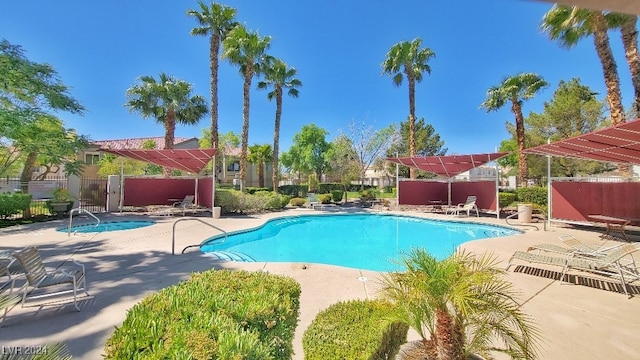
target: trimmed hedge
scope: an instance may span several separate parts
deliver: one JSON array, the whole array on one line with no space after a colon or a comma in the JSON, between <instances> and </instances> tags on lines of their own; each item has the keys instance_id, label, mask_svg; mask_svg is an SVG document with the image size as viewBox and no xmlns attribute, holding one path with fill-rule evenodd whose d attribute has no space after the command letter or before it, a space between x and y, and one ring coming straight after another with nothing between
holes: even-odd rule
<instances>
[{"instance_id":1,"label":"trimmed hedge","mask_svg":"<svg viewBox=\"0 0 640 360\"><path fill-rule=\"evenodd\" d=\"M17 193L13 194L9 193L2 193L0 196L0 218L6 218L18 213L23 212L29 208L31 202L32 196L28 194Z\"/></svg>"},{"instance_id":2,"label":"trimmed hedge","mask_svg":"<svg viewBox=\"0 0 640 360\"><path fill-rule=\"evenodd\" d=\"M285 207L289 203L290 197L269 191L259 191L252 194L247 194L238 190L228 189L218 189L215 194L215 205L221 207L221 213L254 213L279 210Z\"/></svg>"},{"instance_id":3,"label":"trimmed hedge","mask_svg":"<svg viewBox=\"0 0 640 360\"><path fill-rule=\"evenodd\" d=\"M327 204L331 203L332 197L332 195L330 194L320 194L318 195L317 196L318 200L323 204Z\"/></svg>"},{"instance_id":4,"label":"trimmed hedge","mask_svg":"<svg viewBox=\"0 0 640 360\"><path fill-rule=\"evenodd\" d=\"M331 193L332 199L334 202L338 202L342 200L344 196L344 191L340 190L332 190Z\"/></svg>"},{"instance_id":5,"label":"trimmed hedge","mask_svg":"<svg viewBox=\"0 0 640 360\"><path fill-rule=\"evenodd\" d=\"M293 206L299 207L305 204L306 200L302 198L297 197L293 197L289 202L290 205Z\"/></svg>"},{"instance_id":6,"label":"trimmed hedge","mask_svg":"<svg viewBox=\"0 0 640 360\"><path fill-rule=\"evenodd\" d=\"M308 186L306 185L283 185L278 187L278 191L280 194L287 195L295 197L304 197L307 195L308 191Z\"/></svg>"},{"instance_id":7,"label":"trimmed hedge","mask_svg":"<svg viewBox=\"0 0 640 360\"><path fill-rule=\"evenodd\" d=\"M515 202L516 198L516 194L511 192L499 192L499 205L501 209L511 205L511 204Z\"/></svg>"},{"instance_id":8,"label":"trimmed hedge","mask_svg":"<svg viewBox=\"0 0 640 360\"><path fill-rule=\"evenodd\" d=\"M406 342L409 325L393 320L394 307L391 303L380 300L354 300L346 302L340 302L333 305L319 313L303 334L304 360L342 359L357 360L387 360L394 359L402 344Z\"/></svg>"},{"instance_id":9,"label":"trimmed hedge","mask_svg":"<svg viewBox=\"0 0 640 360\"><path fill-rule=\"evenodd\" d=\"M528 187L522 187L517 189L517 201L523 203L530 203L545 206L547 205L547 188L538 186L532 186Z\"/></svg>"},{"instance_id":10,"label":"trimmed hedge","mask_svg":"<svg viewBox=\"0 0 640 360\"><path fill-rule=\"evenodd\" d=\"M292 341L299 314L300 285L291 278L259 272L212 270L193 275L189 280L164 289L147 297L130 309L121 327L117 327L105 344L105 359L137 359L141 358L172 359L290 359L293 353Z\"/></svg>"}]
</instances>

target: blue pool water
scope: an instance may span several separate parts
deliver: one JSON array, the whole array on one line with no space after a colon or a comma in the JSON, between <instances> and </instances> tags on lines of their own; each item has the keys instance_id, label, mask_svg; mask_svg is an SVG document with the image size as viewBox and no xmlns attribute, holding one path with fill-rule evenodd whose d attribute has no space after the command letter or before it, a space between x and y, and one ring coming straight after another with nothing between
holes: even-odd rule
<instances>
[{"instance_id":1,"label":"blue pool water","mask_svg":"<svg viewBox=\"0 0 640 360\"><path fill-rule=\"evenodd\" d=\"M202 251L224 259L237 261L318 263L378 271L390 271L397 267L392 260L409 252L413 248L423 248L440 259L447 257L461 244L471 240L518 234L521 232L504 227L470 223L432 220L413 217L376 214L343 214L341 215L323 215L301 216L273 219L257 229L231 234L225 241L224 236L216 236L206 240L201 246Z\"/></svg>"},{"instance_id":2,"label":"blue pool water","mask_svg":"<svg viewBox=\"0 0 640 360\"><path fill-rule=\"evenodd\" d=\"M152 221L115 221L113 222L102 222L98 225L94 224L74 225L70 228L72 233L91 233L95 232L116 231L135 229L144 227L152 225L156 222ZM58 228L57 231L64 232L68 232L69 230L68 226L66 227Z\"/></svg>"}]
</instances>

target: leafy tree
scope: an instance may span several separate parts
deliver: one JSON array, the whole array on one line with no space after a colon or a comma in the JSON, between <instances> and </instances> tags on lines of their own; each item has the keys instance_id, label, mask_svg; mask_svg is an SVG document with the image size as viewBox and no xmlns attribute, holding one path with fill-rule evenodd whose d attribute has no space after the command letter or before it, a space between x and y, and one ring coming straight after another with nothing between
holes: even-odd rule
<instances>
[{"instance_id":1,"label":"leafy tree","mask_svg":"<svg viewBox=\"0 0 640 360\"><path fill-rule=\"evenodd\" d=\"M223 58L227 58L231 63L239 66L241 74L244 80L243 91L243 117L241 154L240 159L240 171L239 175L242 188L246 175L246 167L248 147L249 124L250 102L250 95L251 85L253 77L261 74L264 61L267 56L266 53L270 45L270 37L262 37L256 32L248 31L244 25L236 25L228 34L223 43Z\"/></svg>"},{"instance_id":2,"label":"leafy tree","mask_svg":"<svg viewBox=\"0 0 640 360\"><path fill-rule=\"evenodd\" d=\"M385 154L390 147L399 141L399 135L395 123L376 131L372 126L367 126L365 122L357 122L352 120L349 127L349 137L352 141L358 161L359 173L358 177L363 189L366 173L379 158Z\"/></svg>"},{"instance_id":3,"label":"leafy tree","mask_svg":"<svg viewBox=\"0 0 640 360\"><path fill-rule=\"evenodd\" d=\"M548 139L556 141L573 137L591 132L605 125L604 105L596 99L596 94L588 86L582 85L579 79L575 78L567 82L561 80L550 101L544 103L544 113L532 113L525 120L527 131L527 140L528 146L536 146L546 143ZM552 176L561 176L570 177L580 174L590 174L600 172L610 168L606 163L559 157L553 157L551 169ZM534 161L531 171L531 177L540 178L546 175L546 158L532 155L528 159Z\"/></svg>"},{"instance_id":4,"label":"leafy tree","mask_svg":"<svg viewBox=\"0 0 640 360\"><path fill-rule=\"evenodd\" d=\"M144 118L152 117L159 123L163 123L165 130L165 149L173 149L174 144L176 123L195 126L207 112L206 102L202 96L196 95L191 95L192 85L182 80L177 79L164 73L160 73L158 80L150 76L141 76L137 83L126 91L128 100L125 105L132 112L137 112ZM169 175L169 170L165 168L165 173Z\"/></svg>"},{"instance_id":5,"label":"leafy tree","mask_svg":"<svg viewBox=\"0 0 640 360\"><path fill-rule=\"evenodd\" d=\"M593 35L595 48L601 63L607 90L607 98L613 125L624 122L624 112L621 99L620 82L616 64L610 44L608 35L609 21L603 12L596 10L585 9L573 6L554 5L544 16L541 25L542 31L546 33L551 40L556 40L562 46L569 49L577 45L580 40Z\"/></svg>"},{"instance_id":6,"label":"leafy tree","mask_svg":"<svg viewBox=\"0 0 640 360\"><path fill-rule=\"evenodd\" d=\"M416 118L415 113L415 83L422 81L423 73L430 74L431 69L427 62L436 55L430 48L421 48L422 39L417 38L412 41L402 41L392 46L382 64L383 74L389 74L392 78L395 85L400 86L405 75L407 79L409 92L409 152L410 156L415 156L416 152L415 125ZM415 169L410 168L410 178L415 179L416 177Z\"/></svg>"},{"instance_id":7,"label":"leafy tree","mask_svg":"<svg viewBox=\"0 0 640 360\"><path fill-rule=\"evenodd\" d=\"M360 170L360 164L357 152L352 140L347 135L342 134L332 141L329 148L326 153L325 157L327 162L327 169L330 176L337 179L343 186L345 198L347 193L348 187L351 183L359 178Z\"/></svg>"},{"instance_id":8,"label":"leafy tree","mask_svg":"<svg viewBox=\"0 0 640 360\"><path fill-rule=\"evenodd\" d=\"M487 112L498 110L508 103L511 103L511 110L515 116L516 132L516 137L518 148L518 159L519 169L518 173L520 186L527 186L528 170L525 152L525 133L524 118L522 110L522 103L526 100L533 98L537 92L549 85L542 77L534 73L520 73L520 74L508 77L503 80L500 85L491 87L487 92L487 97L480 107L486 109Z\"/></svg>"},{"instance_id":9,"label":"leafy tree","mask_svg":"<svg viewBox=\"0 0 640 360\"><path fill-rule=\"evenodd\" d=\"M435 129L432 124L427 124L424 118L420 118L415 125L416 156L434 156L445 155L448 149L443 147L445 142L440 139L440 135L436 133ZM397 153L399 157L410 156L409 146L410 140L410 121L400 122L400 138L398 142L392 144L386 152L386 157L395 157ZM399 176L407 178L410 172L408 168L404 166L400 166L399 171ZM433 177L433 175L419 169L416 173L416 177L421 178L428 178ZM395 165L391 165L394 169L388 168L390 172L395 173Z\"/></svg>"},{"instance_id":10,"label":"leafy tree","mask_svg":"<svg viewBox=\"0 0 640 360\"><path fill-rule=\"evenodd\" d=\"M400 260L405 271L384 274L382 293L398 306L400 319L417 331L421 338L422 347L417 347L418 353L406 354L416 359L420 358L434 360L462 360L476 354L488 359L496 352L504 353L513 359L533 359L536 355L540 333L531 320L520 308L513 285L505 279L505 271L497 267L496 259L487 255L477 256L462 252L458 252L440 261L422 249L414 249Z\"/></svg>"},{"instance_id":11,"label":"leafy tree","mask_svg":"<svg viewBox=\"0 0 640 360\"><path fill-rule=\"evenodd\" d=\"M228 6L212 2L208 6L202 1L197 1L201 11L191 9L187 11L187 15L195 17L199 26L192 29L190 33L195 36L209 36L210 53L209 51L211 80L210 81L211 101L210 112L211 118L210 143L217 147L219 143L218 136L218 78L220 45L230 30L237 24L234 20L236 13L236 9Z\"/></svg>"},{"instance_id":12,"label":"leafy tree","mask_svg":"<svg viewBox=\"0 0 640 360\"><path fill-rule=\"evenodd\" d=\"M299 133L294 134L293 143L288 152L283 153L280 160L284 166L297 173L308 174L314 173L319 180L328 166L325 155L330 146L325 139L329 132L313 124L304 125Z\"/></svg>"},{"instance_id":13,"label":"leafy tree","mask_svg":"<svg viewBox=\"0 0 640 360\"><path fill-rule=\"evenodd\" d=\"M264 187L264 180L265 164L271 161L274 154L271 145L267 144L256 144L249 147L248 161L256 165L258 172L258 177L259 187Z\"/></svg>"},{"instance_id":14,"label":"leafy tree","mask_svg":"<svg viewBox=\"0 0 640 360\"><path fill-rule=\"evenodd\" d=\"M0 73L2 77L0 84L0 143L0 175L5 176L9 171L14 172L20 163L23 168L21 179L28 182L38 161L50 168L61 164L65 166L65 171L70 174L77 174L80 170L80 162L74 160L75 153L87 145L87 139L83 136L77 135L73 129L65 129L61 120L50 114L51 111L64 111L81 115L85 108L69 94L69 88L61 82L57 72L50 65L33 62L26 57L21 47L10 43L3 38L0 42Z\"/></svg>"},{"instance_id":15,"label":"leafy tree","mask_svg":"<svg viewBox=\"0 0 640 360\"><path fill-rule=\"evenodd\" d=\"M269 100L276 99L276 107L274 132L273 153L272 165L273 171L272 177L273 181L273 190L277 191L278 187L279 173L278 175L279 167L278 160L279 146L280 126L282 110L283 89L288 89L287 94L297 99L299 92L296 87L302 86L302 82L295 77L297 72L295 68L290 68L282 60L271 57L268 57L264 67L264 72L265 80L258 83L258 89L274 88L269 92L267 96Z\"/></svg>"}]
</instances>

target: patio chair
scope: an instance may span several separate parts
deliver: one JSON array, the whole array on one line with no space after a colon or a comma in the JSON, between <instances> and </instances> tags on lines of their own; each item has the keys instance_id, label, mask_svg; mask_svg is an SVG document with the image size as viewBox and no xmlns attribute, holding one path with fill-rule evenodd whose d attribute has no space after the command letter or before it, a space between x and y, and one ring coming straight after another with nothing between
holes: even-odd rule
<instances>
[{"instance_id":1,"label":"patio chair","mask_svg":"<svg viewBox=\"0 0 640 360\"><path fill-rule=\"evenodd\" d=\"M633 254L640 251L640 243L629 244L627 243L617 247L600 257L592 257L574 256L574 254L569 254L563 257L556 257L543 254L529 252L517 251L511 257L507 265L506 270L508 270L515 259L521 260L526 262L561 267L563 268L560 282L562 283L567 272L573 269L597 274L607 276L619 277L622 286L626 295L629 296L627 289L627 282L626 278L640 279L640 274L638 265L636 265Z\"/></svg>"},{"instance_id":2,"label":"patio chair","mask_svg":"<svg viewBox=\"0 0 640 360\"><path fill-rule=\"evenodd\" d=\"M314 193L308 193L307 196L307 200L305 204L306 207L313 209L317 206L321 204L320 200L318 199L316 194Z\"/></svg>"},{"instance_id":3,"label":"patio chair","mask_svg":"<svg viewBox=\"0 0 640 360\"><path fill-rule=\"evenodd\" d=\"M14 292L16 277L11 272L12 265L15 260L4 256L5 252L0 252L0 309L3 313L0 323L2 323L6 317L7 313L20 302L21 298L19 294ZM10 255L7 251L6 253Z\"/></svg>"},{"instance_id":4,"label":"patio chair","mask_svg":"<svg viewBox=\"0 0 640 360\"><path fill-rule=\"evenodd\" d=\"M589 256L604 256L610 251L621 246L622 244L615 245L610 247L600 247L583 243L572 235L563 235L558 238L569 247L564 247L553 244L545 243L534 245L528 248L527 251L537 250L561 254L565 255L570 254Z\"/></svg>"},{"instance_id":5,"label":"patio chair","mask_svg":"<svg viewBox=\"0 0 640 360\"><path fill-rule=\"evenodd\" d=\"M196 208L196 207L195 203L194 205L195 195L186 195L184 199L183 200L178 202L174 202L171 207L170 211L172 214L174 210L181 211L183 216L185 215L187 210Z\"/></svg>"},{"instance_id":6,"label":"patio chair","mask_svg":"<svg viewBox=\"0 0 640 360\"><path fill-rule=\"evenodd\" d=\"M470 216L470 213L473 209L476 213L476 216L479 217L479 212L478 208L476 204L476 196L470 195L467 198L465 203L461 203L454 207L450 207L446 209L445 214L459 215L466 211L467 217Z\"/></svg>"},{"instance_id":7,"label":"patio chair","mask_svg":"<svg viewBox=\"0 0 640 360\"><path fill-rule=\"evenodd\" d=\"M81 311L77 303L77 295L78 291L82 291L89 297L86 286L85 266L73 260L73 269L67 269L60 268L53 271L48 271L43 264L39 251L35 247L31 246L18 251L13 254L23 268L27 283L23 286L24 290L22 297L22 307L26 302L27 298L31 299L35 299L60 295L69 293L73 293L73 304L77 311ZM73 288L62 290L65 286L70 286Z\"/></svg>"}]
</instances>

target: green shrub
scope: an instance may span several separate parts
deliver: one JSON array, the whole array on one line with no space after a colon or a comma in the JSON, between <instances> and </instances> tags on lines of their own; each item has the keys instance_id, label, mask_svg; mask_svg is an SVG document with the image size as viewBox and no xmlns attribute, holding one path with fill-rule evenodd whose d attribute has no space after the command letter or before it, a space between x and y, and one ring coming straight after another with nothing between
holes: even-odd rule
<instances>
[{"instance_id":1,"label":"green shrub","mask_svg":"<svg viewBox=\"0 0 640 360\"><path fill-rule=\"evenodd\" d=\"M388 186L384 186L384 193L395 193L395 187L390 185L386 185Z\"/></svg>"},{"instance_id":2,"label":"green shrub","mask_svg":"<svg viewBox=\"0 0 640 360\"><path fill-rule=\"evenodd\" d=\"M538 186L531 186L529 187L523 187L517 189L517 201L521 203L530 203L547 206L547 188Z\"/></svg>"},{"instance_id":3,"label":"green shrub","mask_svg":"<svg viewBox=\"0 0 640 360\"><path fill-rule=\"evenodd\" d=\"M342 200L344 195L344 191L340 190L332 190L331 193L332 200L335 202L338 202Z\"/></svg>"},{"instance_id":4,"label":"green shrub","mask_svg":"<svg viewBox=\"0 0 640 360\"><path fill-rule=\"evenodd\" d=\"M376 199L377 194L377 190L375 189L366 189L360 192L360 197L361 201L371 201Z\"/></svg>"},{"instance_id":5,"label":"green shrub","mask_svg":"<svg viewBox=\"0 0 640 360\"><path fill-rule=\"evenodd\" d=\"M306 201L306 199L305 199L297 197L290 199L289 203L291 206L295 206L299 207L303 205Z\"/></svg>"},{"instance_id":6,"label":"green shrub","mask_svg":"<svg viewBox=\"0 0 640 360\"><path fill-rule=\"evenodd\" d=\"M247 194L238 190L226 189L221 189L216 191L215 205L221 207L221 213L255 213L259 212L279 210L283 208L288 204L290 199L288 196L269 191L259 191L253 194Z\"/></svg>"},{"instance_id":7,"label":"green shrub","mask_svg":"<svg viewBox=\"0 0 640 360\"><path fill-rule=\"evenodd\" d=\"M251 194L253 194L260 191L271 191L271 189L262 187L248 187L246 188L245 189L246 193Z\"/></svg>"},{"instance_id":8,"label":"green shrub","mask_svg":"<svg viewBox=\"0 0 640 360\"><path fill-rule=\"evenodd\" d=\"M121 327L117 327L105 345L105 359L138 359L142 358L169 359L290 359L292 355L292 343L299 312L300 285L291 278L259 272L213 270L194 274L189 280L164 289L147 297L130 309Z\"/></svg>"},{"instance_id":9,"label":"green shrub","mask_svg":"<svg viewBox=\"0 0 640 360\"><path fill-rule=\"evenodd\" d=\"M501 209L511 205L511 204L515 202L516 198L516 194L511 192L500 192L499 195L499 206Z\"/></svg>"},{"instance_id":10,"label":"green shrub","mask_svg":"<svg viewBox=\"0 0 640 360\"><path fill-rule=\"evenodd\" d=\"M385 360L394 359L401 345L407 341L408 324L393 320L394 307L391 303L378 300L355 300L335 304L319 313L303 334L304 360L344 359L357 360Z\"/></svg>"},{"instance_id":11,"label":"green shrub","mask_svg":"<svg viewBox=\"0 0 640 360\"><path fill-rule=\"evenodd\" d=\"M9 193L0 194L0 218L6 218L12 215L17 214L26 210L30 205L32 196L28 194L17 193L13 194Z\"/></svg>"},{"instance_id":12,"label":"green shrub","mask_svg":"<svg viewBox=\"0 0 640 360\"><path fill-rule=\"evenodd\" d=\"M284 185L278 187L278 191L280 194L287 195L295 197L303 197L307 195L308 191L308 186L304 185Z\"/></svg>"},{"instance_id":13,"label":"green shrub","mask_svg":"<svg viewBox=\"0 0 640 360\"><path fill-rule=\"evenodd\" d=\"M319 202L323 204L327 204L331 203L332 197L332 195L330 194L319 194L317 197Z\"/></svg>"},{"instance_id":14,"label":"green shrub","mask_svg":"<svg viewBox=\"0 0 640 360\"><path fill-rule=\"evenodd\" d=\"M318 193L330 193L334 190L343 190L345 186L339 183L320 183L318 186Z\"/></svg>"}]
</instances>

